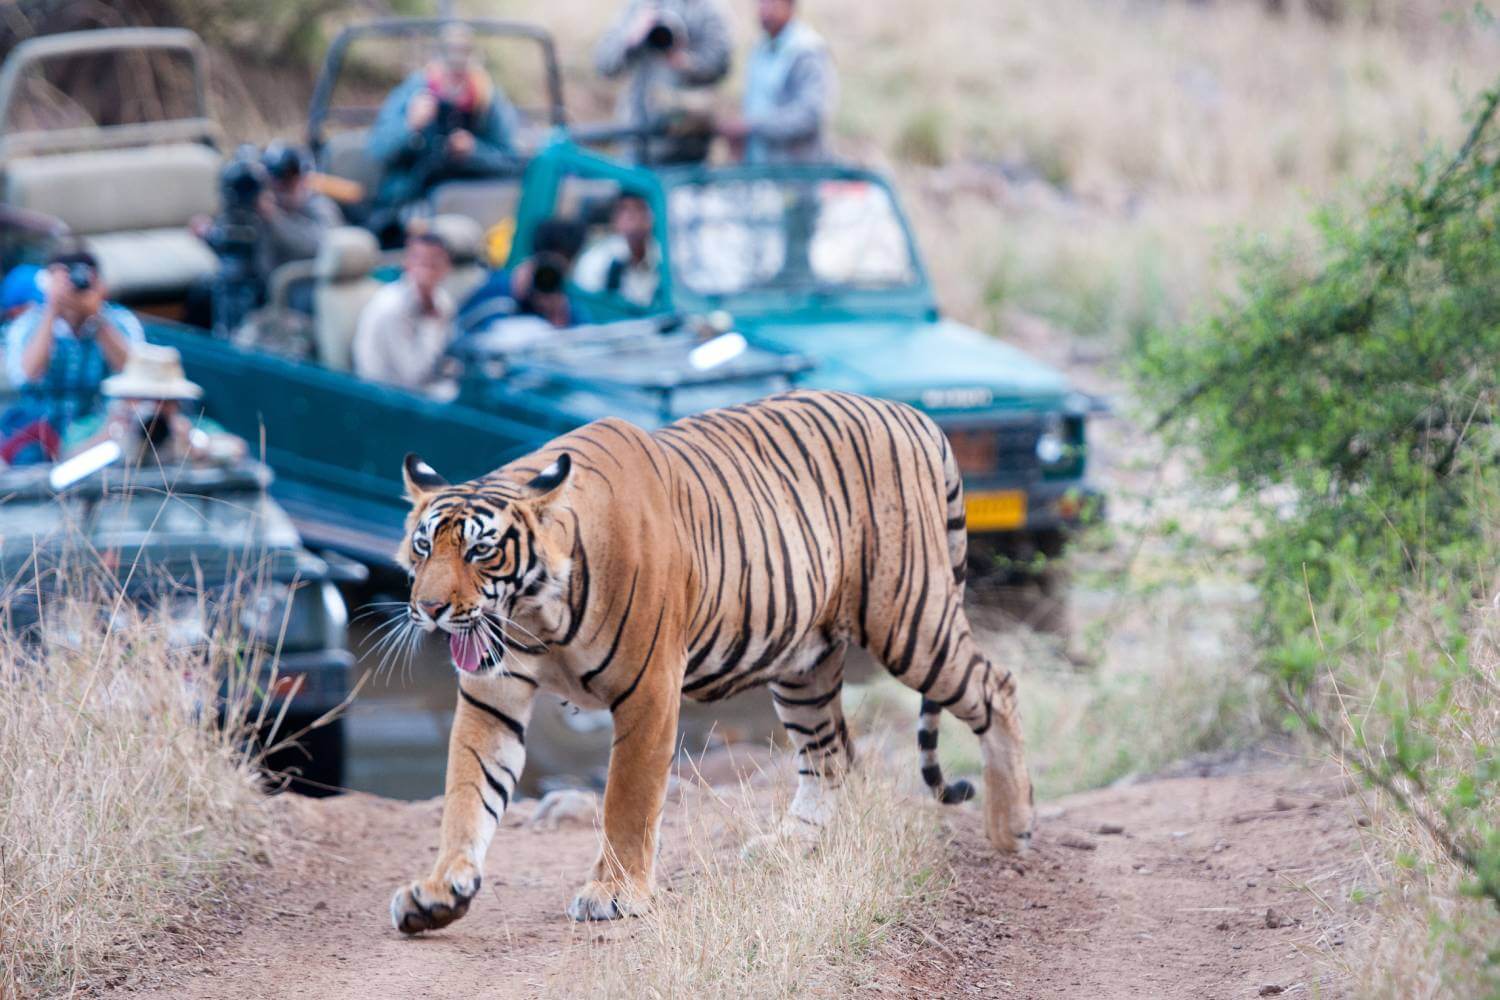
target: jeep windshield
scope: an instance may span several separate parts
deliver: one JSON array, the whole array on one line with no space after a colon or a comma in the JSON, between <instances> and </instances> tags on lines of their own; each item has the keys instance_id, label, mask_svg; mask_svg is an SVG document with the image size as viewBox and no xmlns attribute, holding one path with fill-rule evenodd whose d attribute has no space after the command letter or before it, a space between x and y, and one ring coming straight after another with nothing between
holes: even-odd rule
<instances>
[{"instance_id":1,"label":"jeep windshield","mask_svg":"<svg viewBox=\"0 0 1500 1000\"><path fill-rule=\"evenodd\" d=\"M680 182L668 188L668 210L674 278L682 290L717 303L743 297L818 296L913 289L921 284L921 275L908 234L891 194L884 186L865 177L829 176L770 177L732 175Z\"/></svg>"}]
</instances>

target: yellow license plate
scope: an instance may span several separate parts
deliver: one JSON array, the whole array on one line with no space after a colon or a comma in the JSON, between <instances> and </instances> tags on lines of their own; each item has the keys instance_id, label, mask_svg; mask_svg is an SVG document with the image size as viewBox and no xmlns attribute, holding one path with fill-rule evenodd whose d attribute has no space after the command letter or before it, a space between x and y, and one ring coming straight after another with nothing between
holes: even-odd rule
<instances>
[{"instance_id":1,"label":"yellow license plate","mask_svg":"<svg viewBox=\"0 0 1500 1000\"><path fill-rule=\"evenodd\" d=\"M1027 506L1025 492L1016 490L971 493L965 497L967 528L972 531L1002 530L1019 528L1025 526Z\"/></svg>"}]
</instances>

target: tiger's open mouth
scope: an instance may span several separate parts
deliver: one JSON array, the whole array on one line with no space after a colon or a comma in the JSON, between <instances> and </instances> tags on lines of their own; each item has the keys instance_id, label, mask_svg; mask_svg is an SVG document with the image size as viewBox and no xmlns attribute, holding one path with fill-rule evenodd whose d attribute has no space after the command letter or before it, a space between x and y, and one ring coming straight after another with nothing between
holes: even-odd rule
<instances>
[{"instance_id":1,"label":"tiger's open mouth","mask_svg":"<svg viewBox=\"0 0 1500 1000\"><path fill-rule=\"evenodd\" d=\"M495 648L500 644L494 642L481 628L474 628L461 632L454 632L449 635L450 652L456 667L465 673L476 673L485 664L491 653L499 651Z\"/></svg>"}]
</instances>

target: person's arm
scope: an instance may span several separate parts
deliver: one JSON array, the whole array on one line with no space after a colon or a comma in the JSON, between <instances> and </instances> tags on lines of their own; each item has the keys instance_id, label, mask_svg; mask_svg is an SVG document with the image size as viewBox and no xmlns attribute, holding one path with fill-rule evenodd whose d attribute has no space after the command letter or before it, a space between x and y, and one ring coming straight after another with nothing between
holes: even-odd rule
<instances>
[{"instance_id":1,"label":"person's arm","mask_svg":"<svg viewBox=\"0 0 1500 1000\"><path fill-rule=\"evenodd\" d=\"M727 19L716 0L699 0L691 9L686 19L689 37L686 45L679 48L672 64L682 82L694 86L705 86L717 83L727 76L731 64L732 42Z\"/></svg>"},{"instance_id":2,"label":"person's arm","mask_svg":"<svg viewBox=\"0 0 1500 1000\"><path fill-rule=\"evenodd\" d=\"M640 40L643 13L646 9L640 0L631 0L597 43L594 52L595 69L603 78L611 79L620 76L633 64Z\"/></svg>"},{"instance_id":3,"label":"person's arm","mask_svg":"<svg viewBox=\"0 0 1500 1000\"><path fill-rule=\"evenodd\" d=\"M49 300L43 305L24 314L13 323L10 335L12 344L17 345L8 353L17 359L10 376L19 385L40 380L48 370L55 341L55 324L57 317L57 309L55 303Z\"/></svg>"},{"instance_id":4,"label":"person's arm","mask_svg":"<svg viewBox=\"0 0 1500 1000\"><path fill-rule=\"evenodd\" d=\"M826 49L803 53L793 64L788 74L787 88L792 98L771 113L747 117L746 122L750 134L757 138L780 144L815 138L822 129L832 89L832 69Z\"/></svg>"},{"instance_id":5,"label":"person's arm","mask_svg":"<svg viewBox=\"0 0 1500 1000\"><path fill-rule=\"evenodd\" d=\"M311 200L299 211L285 211L276 206L263 217L268 234L278 250L277 259L288 261L310 259L315 256L328 225Z\"/></svg>"},{"instance_id":6,"label":"person's arm","mask_svg":"<svg viewBox=\"0 0 1500 1000\"><path fill-rule=\"evenodd\" d=\"M513 137L516 127L512 105L497 84L474 133L475 149L472 155L479 162L489 166L504 167L513 166L515 162Z\"/></svg>"},{"instance_id":7,"label":"person's arm","mask_svg":"<svg viewBox=\"0 0 1500 1000\"><path fill-rule=\"evenodd\" d=\"M388 95L381 108L367 140L367 151L372 158L389 167L413 160L425 149L427 142L425 131L412 129L407 119L407 105L411 99L426 84L419 73L409 77Z\"/></svg>"},{"instance_id":8,"label":"person's arm","mask_svg":"<svg viewBox=\"0 0 1500 1000\"><path fill-rule=\"evenodd\" d=\"M116 372L122 369L129 355L132 344L144 341L144 331L134 314L119 306L104 306L95 315L95 329L94 333L109 368Z\"/></svg>"}]
</instances>

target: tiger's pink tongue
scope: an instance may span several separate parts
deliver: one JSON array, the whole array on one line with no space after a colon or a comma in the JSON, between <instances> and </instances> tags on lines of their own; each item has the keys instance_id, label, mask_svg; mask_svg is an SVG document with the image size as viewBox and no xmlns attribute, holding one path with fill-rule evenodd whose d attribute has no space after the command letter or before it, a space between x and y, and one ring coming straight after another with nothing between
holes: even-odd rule
<instances>
[{"instance_id":1,"label":"tiger's pink tongue","mask_svg":"<svg viewBox=\"0 0 1500 1000\"><path fill-rule=\"evenodd\" d=\"M478 671L482 658L482 652L479 640L475 636L469 635L451 634L450 639L450 649L455 665L464 671L472 673Z\"/></svg>"}]
</instances>

